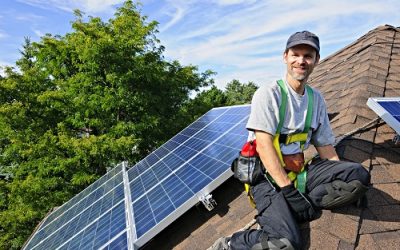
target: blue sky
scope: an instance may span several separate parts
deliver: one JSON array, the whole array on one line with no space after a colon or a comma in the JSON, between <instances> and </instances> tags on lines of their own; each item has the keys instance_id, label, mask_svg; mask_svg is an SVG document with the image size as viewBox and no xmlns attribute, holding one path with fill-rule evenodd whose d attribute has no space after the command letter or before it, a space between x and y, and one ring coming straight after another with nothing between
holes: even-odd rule
<instances>
[{"instance_id":1,"label":"blue sky","mask_svg":"<svg viewBox=\"0 0 400 250\"><path fill-rule=\"evenodd\" d=\"M400 0L337 0L333 1L291 0L260 1L254 0L142 0L141 12L151 20L159 21L158 37L166 48L165 55L168 60L176 59L185 65L191 64L197 65L201 71L208 69L218 72L215 77L216 85L221 88L234 78L244 82L252 81L259 85L270 82L284 75L285 69L282 59L282 53L288 36L296 31L309 30L320 36L322 59L349 44L369 31L380 25L388 24L400 27ZM72 9L79 9L92 16L99 16L105 21L112 17L115 9L124 0L2 0L0 4L0 65L13 65L19 57L19 52L25 36L39 42L41 36L47 33L63 35L71 30L70 22L74 19Z\"/></svg>"}]
</instances>

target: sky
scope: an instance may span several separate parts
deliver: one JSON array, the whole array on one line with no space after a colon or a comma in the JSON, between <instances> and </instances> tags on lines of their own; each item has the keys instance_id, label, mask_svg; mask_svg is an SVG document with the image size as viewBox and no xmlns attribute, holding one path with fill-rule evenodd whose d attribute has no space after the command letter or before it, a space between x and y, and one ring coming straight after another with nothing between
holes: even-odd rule
<instances>
[{"instance_id":1,"label":"sky","mask_svg":"<svg viewBox=\"0 0 400 250\"><path fill-rule=\"evenodd\" d=\"M381 25L387 24L400 27L400 0L317 0L160 0L142 0L140 8L141 14L147 16L149 21L155 20L159 23L157 36L165 48L164 56L168 60L177 60L184 65L197 65L200 72L210 69L217 73L214 77L216 86L222 89L234 78L244 83L251 81L259 85L271 82L284 75L286 67L281 57L288 37L296 31L309 30L319 36L321 45L321 60L351 43L371 30ZM15 65L15 61L20 57L20 51L25 37L29 37L32 41L40 41L41 37L47 33L62 36L71 31L71 23L74 19L73 10L78 8L87 15L101 17L104 22L113 17L116 8L122 4L124 0L1 0L0 5L0 65Z\"/></svg>"}]
</instances>

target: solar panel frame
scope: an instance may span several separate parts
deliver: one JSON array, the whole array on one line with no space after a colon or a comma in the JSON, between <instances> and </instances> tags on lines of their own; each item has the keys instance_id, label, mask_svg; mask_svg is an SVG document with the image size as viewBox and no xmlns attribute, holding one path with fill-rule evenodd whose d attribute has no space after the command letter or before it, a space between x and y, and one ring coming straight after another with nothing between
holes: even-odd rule
<instances>
[{"instance_id":1,"label":"solar panel frame","mask_svg":"<svg viewBox=\"0 0 400 250\"><path fill-rule=\"evenodd\" d=\"M367 102L367 105L378 115L391 127L395 130L398 135L400 135L400 109L396 110L388 108L386 104L390 103L394 103L397 105L395 106L400 106L400 97L375 97L373 98L369 98Z\"/></svg>"}]
</instances>

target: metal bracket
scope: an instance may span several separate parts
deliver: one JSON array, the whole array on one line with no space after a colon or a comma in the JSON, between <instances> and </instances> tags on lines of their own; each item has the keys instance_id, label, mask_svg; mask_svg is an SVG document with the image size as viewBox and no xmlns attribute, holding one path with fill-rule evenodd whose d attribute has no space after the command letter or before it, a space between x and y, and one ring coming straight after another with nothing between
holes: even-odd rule
<instances>
[{"instance_id":1,"label":"metal bracket","mask_svg":"<svg viewBox=\"0 0 400 250\"><path fill-rule=\"evenodd\" d=\"M205 194L207 195L203 195L199 198L200 200L206 208L209 211L213 210L217 204L215 200L213 199L211 194Z\"/></svg>"}]
</instances>

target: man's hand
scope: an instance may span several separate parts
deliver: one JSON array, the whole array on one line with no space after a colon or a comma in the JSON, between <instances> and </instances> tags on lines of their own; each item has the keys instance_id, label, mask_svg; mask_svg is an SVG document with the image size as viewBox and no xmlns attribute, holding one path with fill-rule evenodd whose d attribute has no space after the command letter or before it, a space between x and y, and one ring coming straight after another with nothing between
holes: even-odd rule
<instances>
[{"instance_id":1,"label":"man's hand","mask_svg":"<svg viewBox=\"0 0 400 250\"><path fill-rule=\"evenodd\" d=\"M310 221L317 218L319 214L317 213L309 200L295 188L293 184L280 188L290 208L292 209L294 216L298 222L303 222Z\"/></svg>"}]
</instances>

